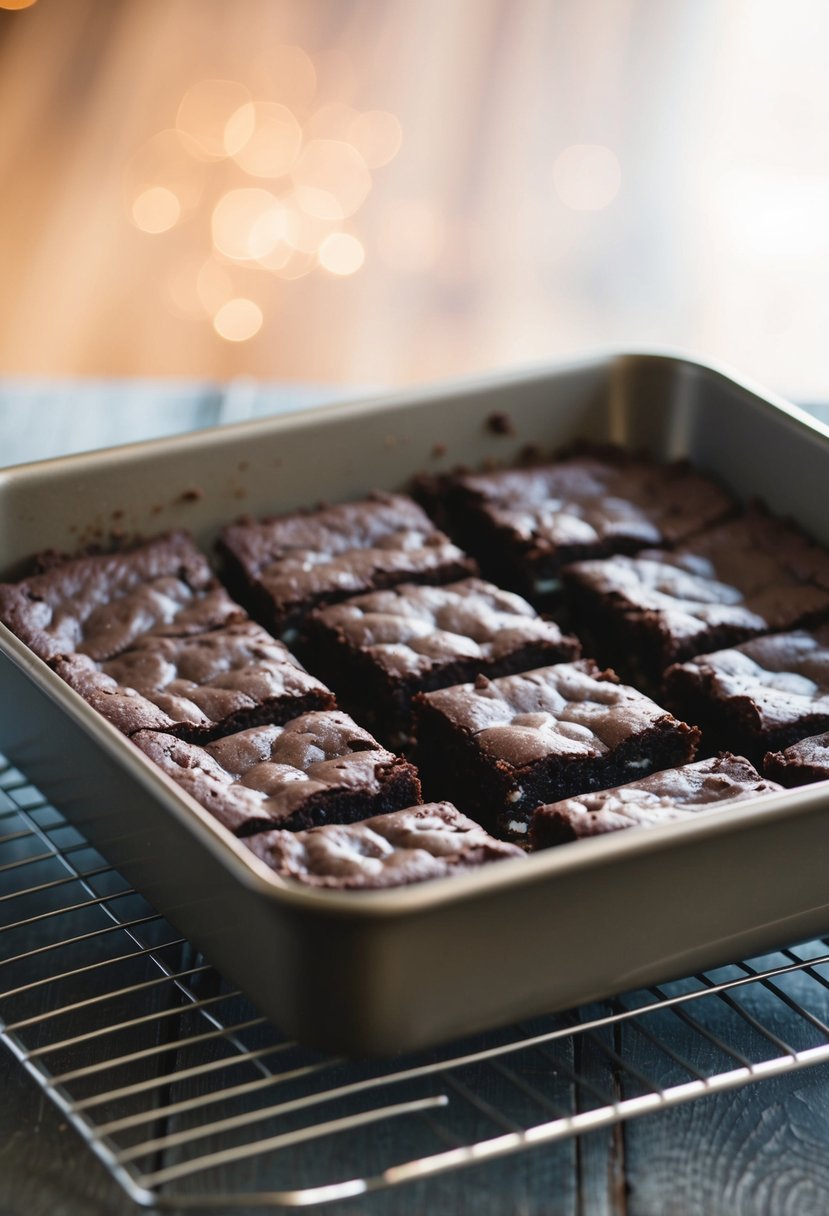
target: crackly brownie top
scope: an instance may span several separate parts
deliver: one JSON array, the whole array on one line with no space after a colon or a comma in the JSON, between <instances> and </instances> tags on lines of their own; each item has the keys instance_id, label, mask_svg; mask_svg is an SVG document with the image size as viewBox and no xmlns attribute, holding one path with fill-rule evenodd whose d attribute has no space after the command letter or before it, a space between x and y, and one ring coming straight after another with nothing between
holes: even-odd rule
<instances>
[{"instance_id":1,"label":"crackly brownie top","mask_svg":"<svg viewBox=\"0 0 829 1216\"><path fill-rule=\"evenodd\" d=\"M710 627L731 626L757 632L788 628L814 615L829 614L829 554L787 521L773 517L755 507L739 519L714 528L675 551L645 551L634 557L617 556L604 560L578 562L566 568L565 577L589 587L593 592L610 597L622 610L633 614L654 613L658 619L657 627L677 638L691 638Z\"/></svg>"},{"instance_id":2,"label":"crackly brownie top","mask_svg":"<svg viewBox=\"0 0 829 1216\"><path fill-rule=\"evenodd\" d=\"M331 592L344 596L371 588L378 577L391 578L396 582L419 573L426 575L459 565L471 570L471 561L434 526L424 511L412 500L404 496L378 493L365 500L258 521L250 520L231 525L222 531L223 544L243 567L249 577L262 583L279 604L310 602Z\"/></svg>"},{"instance_id":3,"label":"crackly brownie top","mask_svg":"<svg viewBox=\"0 0 829 1216\"><path fill-rule=\"evenodd\" d=\"M686 463L660 464L615 453L585 455L534 468L459 475L455 482L465 497L476 503L497 525L509 531L518 543L530 546L536 553L551 552L562 546L591 545L616 539L643 546L673 543L725 517L733 507L733 499L715 483L691 469Z\"/></svg>"},{"instance_id":4,"label":"crackly brownie top","mask_svg":"<svg viewBox=\"0 0 829 1216\"><path fill-rule=\"evenodd\" d=\"M727 754L663 771L615 788L590 792L538 808L534 815L531 830L531 842L543 834L555 832L563 839L601 834L629 827L656 824L704 810L780 790L782 786L763 778L745 758Z\"/></svg>"},{"instance_id":5,"label":"crackly brownie top","mask_svg":"<svg viewBox=\"0 0 829 1216\"><path fill-rule=\"evenodd\" d=\"M245 840L246 846L281 875L312 886L343 889L391 887L413 883L472 869L492 861L525 855L519 847L491 838L481 826L460 813L450 802L436 802L389 813L348 825L325 825L301 832L270 831Z\"/></svg>"},{"instance_id":6,"label":"crackly brownie top","mask_svg":"<svg viewBox=\"0 0 829 1216\"><path fill-rule=\"evenodd\" d=\"M283 726L265 725L223 737L202 747L182 742L168 734L142 731L133 736L133 741L196 799L211 809L224 808L223 822L236 829L252 818L286 819L310 797L327 791L348 790L375 794L381 789L382 767L393 764L396 757L341 711L314 711L302 715Z\"/></svg>"},{"instance_id":7,"label":"crackly brownie top","mask_svg":"<svg viewBox=\"0 0 829 1216\"><path fill-rule=\"evenodd\" d=\"M439 712L461 731L474 736L482 751L517 768L555 754L574 758L602 756L635 736L669 724L690 734L691 730L639 691L618 683L614 673L602 671L587 659L491 680L480 675L475 682L419 695L418 702Z\"/></svg>"},{"instance_id":8,"label":"crackly brownie top","mask_svg":"<svg viewBox=\"0 0 829 1216\"><path fill-rule=\"evenodd\" d=\"M580 647L575 638L566 637L554 622L542 620L524 599L480 579L467 579L450 585L434 586L408 584L350 599L345 603L318 610L311 619L338 634L341 639L357 649L368 652L374 661L390 674L404 676L420 674L465 659L494 662L530 645L556 647L557 657L576 657Z\"/></svg>"},{"instance_id":9,"label":"crackly brownie top","mask_svg":"<svg viewBox=\"0 0 829 1216\"><path fill-rule=\"evenodd\" d=\"M181 636L200 632L246 616L214 578L206 560L185 532L170 532L127 552L68 559L16 584L0 586L0 619L41 657L47 659L76 652L89 655L94 660L106 660L126 650L145 634Z\"/></svg>"},{"instance_id":10,"label":"crackly brownie top","mask_svg":"<svg viewBox=\"0 0 829 1216\"><path fill-rule=\"evenodd\" d=\"M203 634L175 638L150 635L138 639L132 649L99 663L82 654L56 662L57 672L96 706L128 733L141 727L187 723L204 726L275 700L288 700L318 692L320 707L333 704L333 697L322 683L305 671L288 649L253 622L243 622ZM162 712L162 718L154 716L148 702Z\"/></svg>"},{"instance_id":11,"label":"crackly brownie top","mask_svg":"<svg viewBox=\"0 0 829 1216\"><path fill-rule=\"evenodd\" d=\"M768 752L765 757L765 768L768 773L789 784L791 779L804 780L798 774L797 770L802 769L810 781L829 779L829 733L823 733L805 738L793 744L781 752Z\"/></svg>"},{"instance_id":12,"label":"crackly brownie top","mask_svg":"<svg viewBox=\"0 0 829 1216\"><path fill-rule=\"evenodd\" d=\"M810 632L798 631L762 637L676 665L666 673L667 687L690 685L707 697L723 701L739 700L741 715L747 715L761 729L769 729L796 721L804 714L829 714L829 625Z\"/></svg>"}]
</instances>

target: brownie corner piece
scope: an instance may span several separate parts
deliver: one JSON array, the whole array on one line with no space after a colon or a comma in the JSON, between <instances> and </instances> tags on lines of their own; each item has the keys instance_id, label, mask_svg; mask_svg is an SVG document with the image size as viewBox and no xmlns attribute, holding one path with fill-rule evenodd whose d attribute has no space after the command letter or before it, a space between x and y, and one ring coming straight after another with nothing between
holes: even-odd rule
<instances>
[{"instance_id":1,"label":"brownie corner piece","mask_svg":"<svg viewBox=\"0 0 829 1216\"><path fill-rule=\"evenodd\" d=\"M247 519L223 528L218 545L230 585L257 618L279 636L295 632L310 609L357 594L406 582L441 583L476 573L476 563L443 534L414 500L404 495L378 492L362 500L259 520Z\"/></svg>"},{"instance_id":2,"label":"brownie corner piece","mask_svg":"<svg viewBox=\"0 0 829 1216\"><path fill-rule=\"evenodd\" d=\"M349 822L419 803L422 794L416 768L406 760L388 751L345 713L337 711L312 711L284 724L255 727L200 745L190 744L162 732L138 731L131 740L198 802L239 837L276 827L297 830L329 822Z\"/></svg>"},{"instance_id":3,"label":"brownie corner piece","mask_svg":"<svg viewBox=\"0 0 829 1216\"><path fill-rule=\"evenodd\" d=\"M639 775L691 761L699 741L699 730L679 720L641 692L620 683L613 672L601 671L591 660L579 660L493 680L480 676L475 682L420 695L415 699L416 713L417 758L428 798L447 797L491 829L517 838L526 835L530 814L538 805L592 789L611 787Z\"/></svg>"},{"instance_id":4,"label":"brownie corner piece","mask_svg":"<svg viewBox=\"0 0 829 1216\"><path fill-rule=\"evenodd\" d=\"M301 652L327 682L336 689L345 706L385 740L398 747L410 741L413 696L420 692L469 681L482 672L493 677L578 658L581 644L552 621L542 618L525 599L476 577L453 583L434 586L408 583L317 609L306 620Z\"/></svg>"},{"instance_id":5,"label":"brownie corner piece","mask_svg":"<svg viewBox=\"0 0 829 1216\"><path fill-rule=\"evenodd\" d=\"M347 890L369 890L401 886L473 870L496 861L525 856L523 849L492 837L477 823L461 813L446 801L414 806L346 825L330 824L292 833L281 830L264 832L244 840L246 846L280 876L312 887Z\"/></svg>"},{"instance_id":6,"label":"brownie corner piece","mask_svg":"<svg viewBox=\"0 0 829 1216\"><path fill-rule=\"evenodd\" d=\"M529 835L530 849L538 850L631 828L653 826L688 818L696 813L719 808L781 789L781 784L763 777L745 757L724 753L718 756L660 771L617 787L584 793L537 808L532 817Z\"/></svg>"}]
</instances>

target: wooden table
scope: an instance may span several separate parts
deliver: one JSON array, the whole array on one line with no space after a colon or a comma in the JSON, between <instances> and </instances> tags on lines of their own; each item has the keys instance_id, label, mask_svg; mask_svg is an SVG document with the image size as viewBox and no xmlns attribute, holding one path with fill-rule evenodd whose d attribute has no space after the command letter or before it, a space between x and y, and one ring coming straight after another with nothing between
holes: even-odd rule
<instances>
[{"instance_id":1,"label":"wooden table","mask_svg":"<svg viewBox=\"0 0 829 1216\"><path fill-rule=\"evenodd\" d=\"M791 1216L829 1212L829 1068L821 1066L716 1096L481 1167L323 1209L332 1213L406 1216L430 1212L440 1216L650 1216ZM225 394L209 386L54 388L12 384L0 398L0 464L10 464L28 458L246 417L323 396L312 391L258 390L244 384ZM7 1052L0 1051L0 1216L93 1216L120 1216L137 1211ZM648 1076L668 1077L672 1062L643 1039L626 1043L628 1058ZM583 1074L605 1084L613 1083L606 1060L598 1051L580 1060ZM330 1157L332 1177L348 1175L348 1162L337 1159L337 1141L331 1138L322 1148ZM670 1045L685 1055L698 1050L678 1022ZM786 1010L775 1011L777 1033L787 1038ZM82 1013L65 1025L67 1035L84 1026ZM829 1021L829 987L822 1018ZM399 1145L399 1157L406 1158L406 1144ZM255 1185L264 1185L260 1166Z\"/></svg>"}]
</instances>

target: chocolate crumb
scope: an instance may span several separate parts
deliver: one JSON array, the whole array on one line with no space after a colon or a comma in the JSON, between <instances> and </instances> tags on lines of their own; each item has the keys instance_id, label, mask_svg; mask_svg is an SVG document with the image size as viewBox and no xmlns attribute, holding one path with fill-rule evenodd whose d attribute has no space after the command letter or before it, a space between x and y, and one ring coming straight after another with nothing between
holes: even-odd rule
<instances>
[{"instance_id":1,"label":"chocolate crumb","mask_svg":"<svg viewBox=\"0 0 829 1216\"><path fill-rule=\"evenodd\" d=\"M510 416L503 412L493 412L486 420L486 427L493 434L505 436L511 436L516 434L515 424Z\"/></svg>"},{"instance_id":2,"label":"chocolate crumb","mask_svg":"<svg viewBox=\"0 0 829 1216\"><path fill-rule=\"evenodd\" d=\"M194 502L200 500L204 495L204 491L198 487L192 487L182 493L175 501L183 503L188 502Z\"/></svg>"}]
</instances>

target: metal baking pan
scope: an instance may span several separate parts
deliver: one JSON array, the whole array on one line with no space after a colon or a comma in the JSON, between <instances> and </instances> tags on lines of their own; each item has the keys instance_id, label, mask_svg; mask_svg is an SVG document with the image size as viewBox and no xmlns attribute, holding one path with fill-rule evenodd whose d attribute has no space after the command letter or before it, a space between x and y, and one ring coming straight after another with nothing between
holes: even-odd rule
<instances>
[{"instance_id":1,"label":"metal baking pan","mask_svg":"<svg viewBox=\"0 0 829 1216\"><path fill-rule=\"evenodd\" d=\"M786 792L660 828L622 833L507 862L454 878L386 892L342 893L294 888L270 873L0 625L0 749L16 761L113 864L289 1035L329 1050L366 1055L404 1050L698 970L829 931L829 783ZM670 355L605 355L551 369L476 380L0 472L0 578L17 577L32 553L48 547L70 550L115 531L150 534L171 526L188 526L208 550L220 525L244 511L259 515L404 486L415 471L513 458L526 443L549 448L579 437L645 448L662 459L686 455L745 497L760 496L829 545L829 432L800 411L708 366ZM514 435L495 435L485 422L495 412L509 415Z\"/></svg>"}]
</instances>

